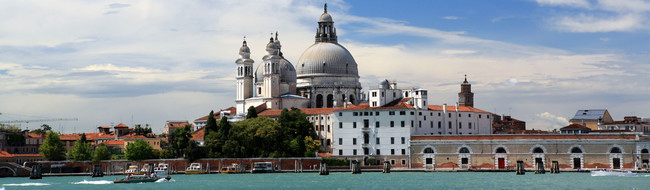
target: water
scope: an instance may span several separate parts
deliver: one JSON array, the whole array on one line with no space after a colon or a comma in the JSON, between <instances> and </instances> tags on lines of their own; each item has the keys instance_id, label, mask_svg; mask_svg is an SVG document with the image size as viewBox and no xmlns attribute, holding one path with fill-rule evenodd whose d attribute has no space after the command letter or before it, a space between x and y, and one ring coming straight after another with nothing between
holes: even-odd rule
<instances>
[{"instance_id":1,"label":"water","mask_svg":"<svg viewBox=\"0 0 650 190\"><path fill-rule=\"evenodd\" d=\"M113 184L112 181L123 176L108 176L101 178L93 178L84 176L64 177L45 177L40 180L31 180L27 178L0 178L0 189L44 189L51 190L62 189L67 190L80 189L84 190L103 189L132 189L136 190L153 189L157 190L168 189L650 189L650 175L644 174L633 176L592 176L587 173L534 174L530 172L525 175L516 175L512 172L502 173L486 173L464 172L457 173L437 172L427 173L417 172L395 172L388 174L369 172L354 175L347 173L332 173L328 176L320 176L316 173L239 174L184 175L173 175L170 181L161 180L155 183L129 184Z\"/></svg>"}]
</instances>

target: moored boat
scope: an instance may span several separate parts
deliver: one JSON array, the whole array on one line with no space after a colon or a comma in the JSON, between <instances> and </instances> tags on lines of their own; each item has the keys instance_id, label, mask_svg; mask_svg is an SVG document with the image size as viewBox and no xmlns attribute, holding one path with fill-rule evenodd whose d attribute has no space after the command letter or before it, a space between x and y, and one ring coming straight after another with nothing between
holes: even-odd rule
<instances>
[{"instance_id":1,"label":"moored boat","mask_svg":"<svg viewBox=\"0 0 650 190\"><path fill-rule=\"evenodd\" d=\"M256 162L255 161L254 166L251 171L251 173L270 173L274 172L273 163L271 162Z\"/></svg>"},{"instance_id":2,"label":"moored boat","mask_svg":"<svg viewBox=\"0 0 650 190\"><path fill-rule=\"evenodd\" d=\"M223 174L229 174L240 173L244 173L245 171L245 167L243 165L234 163L227 166L222 167L220 172Z\"/></svg>"},{"instance_id":3,"label":"moored boat","mask_svg":"<svg viewBox=\"0 0 650 190\"><path fill-rule=\"evenodd\" d=\"M154 173L156 173L158 175L166 175L168 170L168 164L164 163L159 163L154 169Z\"/></svg>"},{"instance_id":4,"label":"moored boat","mask_svg":"<svg viewBox=\"0 0 650 190\"><path fill-rule=\"evenodd\" d=\"M138 166L136 165L132 165L123 173L126 175L136 175L141 174L138 171Z\"/></svg>"},{"instance_id":5,"label":"moored boat","mask_svg":"<svg viewBox=\"0 0 650 190\"><path fill-rule=\"evenodd\" d=\"M138 183L155 182L159 180L162 179L170 180L171 178L170 176L164 177L166 178L158 177L153 177L149 178L142 176L136 176L132 177L123 179L116 179L115 178L114 183Z\"/></svg>"},{"instance_id":6,"label":"moored boat","mask_svg":"<svg viewBox=\"0 0 650 190\"><path fill-rule=\"evenodd\" d=\"M201 163L191 163L191 165L185 169L185 174L203 174L204 172Z\"/></svg>"}]
</instances>

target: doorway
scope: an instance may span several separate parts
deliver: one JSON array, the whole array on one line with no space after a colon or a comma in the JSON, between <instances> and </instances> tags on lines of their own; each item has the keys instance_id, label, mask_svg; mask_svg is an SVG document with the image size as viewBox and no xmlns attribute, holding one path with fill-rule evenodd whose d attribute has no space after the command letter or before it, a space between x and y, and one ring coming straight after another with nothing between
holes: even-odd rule
<instances>
[{"instance_id":1,"label":"doorway","mask_svg":"<svg viewBox=\"0 0 650 190\"><path fill-rule=\"evenodd\" d=\"M611 168L616 169L620 169L620 158L613 158L612 161L613 167Z\"/></svg>"},{"instance_id":2,"label":"doorway","mask_svg":"<svg viewBox=\"0 0 650 190\"><path fill-rule=\"evenodd\" d=\"M505 169L505 158L498 158L498 169Z\"/></svg>"},{"instance_id":3,"label":"doorway","mask_svg":"<svg viewBox=\"0 0 650 190\"><path fill-rule=\"evenodd\" d=\"M580 169L581 163L581 162L580 158L573 158L573 169Z\"/></svg>"}]
</instances>

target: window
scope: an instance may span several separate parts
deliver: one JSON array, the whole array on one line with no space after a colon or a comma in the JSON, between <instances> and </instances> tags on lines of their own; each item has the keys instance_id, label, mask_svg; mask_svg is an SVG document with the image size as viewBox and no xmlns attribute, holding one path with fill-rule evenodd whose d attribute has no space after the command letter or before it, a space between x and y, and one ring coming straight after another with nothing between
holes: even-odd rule
<instances>
[{"instance_id":1,"label":"window","mask_svg":"<svg viewBox=\"0 0 650 190\"><path fill-rule=\"evenodd\" d=\"M353 145L356 145L357 143L357 139L356 138L352 138L353 142Z\"/></svg>"},{"instance_id":2,"label":"window","mask_svg":"<svg viewBox=\"0 0 650 190\"><path fill-rule=\"evenodd\" d=\"M481 118L482 115L479 114L479 118Z\"/></svg>"},{"instance_id":3,"label":"window","mask_svg":"<svg viewBox=\"0 0 650 190\"><path fill-rule=\"evenodd\" d=\"M380 112L376 111L378 112L375 112L375 115L378 116L380 115Z\"/></svg>"},{"instance_id":4,"label":"window","mask_svg":"<svg viewBox=\"0 0 650 190\"><path fill-rule=\"evenodd\" d=\"M353 112L353 116L358 116L358 112Z\"/></svg>"},{"instance_id":5,"label":"window","mask_svg":"<svg viewBox=\"0 0 650 190\"><path fill-rule=\"evenodd\" d=\"M468 123L469 126L467 127L470 129L472 129L472 123Z\"/></svg>"},{"instance_id":6,"label":"window","mask_svg":"<svg viewBox=\"0 0 650 190\"><path fill-rule=\"evenodd\" d=\"M450 114L449 112L448 117L451 118L451 113Z\"/></svg>"},{"instance_id":7,"label":"window","mask_svg":"<svg viewBox=\"0 0 650 190\"><path fill-rule=\"evenodd\" d=\"M433 128L433 124L434 125L432 120L430 123L430 128Z\"/></svg>"},{"instance_id":8,"label":"window","mask_svg":"<svg viewBox=\"0 0 650 190\"><path fill-rule=\"evenodd\" d=\"M412 111L411 110L410 115L414 115L414 112Z\"/></svg>"},{"instance_id":9,"label":"window","mask_svg":"<svg viewBox=\"0 0 650 190\"><path fill-rule=\"evenodd\" d=\"M331 129L330 125L327 125L327 132L330 132L331 130Z\"/></svg>"},{"instance_id":10,"label":"window","mask_svg":"<svg viewBox=\"0 0 650 190\"><path fill-rule=\"evenodd\" d=\"M459 153L470 153L469 149L466 147L462 147L459 151Z\"/></svg>"},{"instance_id":11,"label":"window","mask_svg":"<svg viewBox=\"0 0 650 190\"><path fill-rule=\"evenodd\" d=\"M364 112L364 116L368 116L370 114L368 112Z\"/></svg>"},{"instance_id":12,"label":"window","mask_svg":"<svg viewBox=\"0 0 650 190\"><path fill-rule=\"evenodd\" d=\"M339 112L339 116L342 116L344 114L341 112Z\"/></svg>"},{"instance_id":13,"label":"window","mask_svg":"<svg viewBox=\"0 0 650 190\"><path fill-rule=\"evenodd\" d=\"M421 129L422 125L422 121L419 121L419 123L418 127L420 127Z\"/></svg>"},{"instance_id":14,"label":"window","mask_svg":"<svg viewBox=\"0 0 650 190\"><path fill-rule=\"evenodd\" d=\"M394 137L391 137L391 144L394 144Z\"/></svg>"},{"instance_id":15,"label":"window","mask_svg":"<svg viewBox=\"0 0 650 190\"><path fill-rule=\"evenodd\" d=\"M400 115L406 115L406 112L404 111L400 111Z\"/></svg>"},{"instance_id":16,"label":"window","mask_svg":"<svg viewBox=\"0 0 650 190\"><path fill-rule=\"evenodd\" d=\"M326 145L329 146L331 143L331 139L327 139L326 141Z\"/></svg>"},{"instance_id":17,"label":"window","mask_svg":"<svg viewBox=\"0 0 650 190\"><path fill-rule=\"evenodd\" d=\"M448 127L450 130L452 127L452 122L451 121L447 123L449 124Z\"/></svg>"},{"instance_id":18,"label":"window","mask_svg":"<svg viewBox=\"0 0 650 190\"><path fill-rule=\"evenodd\" d=\"M389 111L389 115L395 115L395 112L393 111Z\"/></svg>"},{"instance_id":19,"label":"window","mask_svg":"<svg viewBox=\"0 0 650 190\"><path fill-rule=\"evenodd\" d=\"M539 147L536 147L533 151L533 153L544 153L543 149Z\"/></svg>"},{"instance_id":20,"label":"window","mask_svg":"<svg viewBox=\"0 0 650 190\"><path fill-rule=\"evenodd\" d=\"M401 121L401 127L405 127L405 121Z\"/></svg>"},{"instance_id":21,"label":"window","mask_svg":"<svg viewBox=\"0 0 650 190\"><path fill-rule=\"evenodd\" d=\"M489 119L491 117L488 115L485 117Z\"/></svg>"},{"instance_id":22,"label":"window","mask_svg":"<svg viewBox=\"0 0 650 190\"><path fill-rule=\"evenodd\" d=\"M378 128L380 127L380 122L378 121L375 122L375 127Z\"/></svg>"},{"instance_id":23,"label":"window","mask_svg":"<svg viewBox=\"0 0 650 190\"><path fill-rule=\"evenodd\" d=\"M380 149L376 149L376 155L380 155Z\"/></svg>"},{"instance_id":24,"label":"window","mask_svg":"<svg viewBox=\"0 0 650 190\"><path fill-rule=\"evenodd\" d=\"M440 130L441 126L441 121L438 121L438 127Z\"/></svg>"},{"instance_id":25,"label":"window","mask_svg":"<svg viewBox=\"0 0 650 190\"><path fill-rule=\"evenodd\" d=\"M460 121L458 124L458 128L461 129L462 129L462 123Z\"/></svg>"},{"instance_id":26,"label":"window","mask_svg":"<svg viewBox=\"0 0 650 190\"><path fill-rule=\"evenodd\" d=\"M406 160L402 159L404 160L401 160L402 165L406 165Z\"/></svg>"},{"instance_id":27,"label":"window","mask_svg":"<svg viewBox=\"0 0 650 190\"><path fill-rule=\"evenodd\" d=\"M364 126L362 127L367 128L369 127L369 121L370 120L366 119L364 121Z\"/></svg>"},{"instance_id":28,"label":"window","mask_svg":"<svg viewBox=\"0 0 650 190\"><path fill-rule=\"evenodd\" d=\"M393 149L391 149L391 155L395 155L395 150Z\"/></svg>"},{"instance_id":29,"label":"window","mask_svg":"<svg viewBox=\"0 0 650 190\"><path fill-rule=\"evenodd\" d=\"M468 117L471 117L471 114L468 114Z\"/></svg>"},{"instance_id":30,"label":"window","mask_svg":"<svg viewBox=\"0 0 650 190\"><path fill-rule=\"evenodd\" d=\"M394 121L390 121L390 127L394 127Z\"/></svg>"},{"instance_id":31,"label":"window","mask_svg":"<svg viewBox=\"0 0 650 190\"><path fill-rule=\"evenodd\" d=\"M372 92L372 97L377 97L377 92Z\"/></svg>"},{"instance_id":32,"label":"window","mask_svg":"<svg viewBox=\"0 0 650 190\"><path fill-rule=\"evenodd\" d=\"M343 150L339 150L339 155L343 155Z\"/></svg>"},{"instance_id":33,"label":"window","mask_svg":"<svg viewBox=\"0 0 650 190\"><path fill-rule=\"evenodd\" d=\"M353 128L356 128L357 124L356 126L356 122L353 122Z\"/></svg>"},{"instance_id":34,"label":"window","mask_svg":"<svg viewBox=\"0 0 650 190\"><path fill-rule=\"evenodd\" d=\"M405 149L403 149L401 150L402 154L403 155L407 154L406 153Z\"/></svg>"},{"instance_id":35,"label":"window","mask_svg":"<svg viewBox=\"0 0 650 190\"><path fill-rule=\"evenodd\" d=\"M405 144L405 137L401 137L401 144Z\"/></svg>"},{"instance_id":36,"label":"window","mask_svg":"<svg viewBox=\"0 0 650 190\"><path fill-rule=\"evenodd\" d=\"M441 116L441 113L438 113L438 116Z\"/></svg>"},{"instance_id":37,"label":"window","mask_svg":"<svg viewBox=\"0 0 650 190\"><path fill-rule=\"evenodd\" d=\"M381 92L381 97L384 97L385 96L385 92Z\"/></svg>"},{"instance_id":38,"label":"window","mask_svg":"<svg viewBox=\"0 0 650 190\"><path fill-rule=\"evenodd\" d=\"M376 144L380 144L380 138L377 137L376 140Z\"/></svg>"},{"instance_id":39,"label":"window","mask_svg":"<svg viewBox=\"0 0 650 190\"><path fill-rule=\"evenodd\" d=\"M343 145L343 140L344 139L340 138L339 138L338 142L339 140L339 145Z\"/></svg>"},{"instance_id":40,"label":"window","mask_svg":"<svg viewBox=\"0 0 650 190\"><path fill-rule=\"evenodd\" d=\"M395 165L395 160L391 160L391 165Z\"/></svg>"},{"instance_id":41,"label":"window","mask_svg":"<svg viewBox=\"0 0 650 190\"><path fill-rule=\"evenodd\" d=\"M357 150L355 148L353 151L353 155L357 155Z\"/></svg>"},{"instance_id":42,"label":"window","mask_svg":"<svg viewBox=\"0 0 650 190\"><path fill-rule=\"evenodd\" d=\"M411 125L409 126L414 127L414 122L415 121L411 120Z\"/></svg>"},{"instance_id":43,"label":"window","mask_svg":"<svg viewBox=\"0 0 650 190\"><path fill-rule=\"evenodd\" d=\"M424 120L426 121L426 116L424 116Z\"/></svg>"},{"instance_id":44,"label":"window","mask_svg":"<svg viewBox=\"0 0 650 190\"><path fill-rule=\"evenodd\" d=\"M343 126L342 122L339 122L339 128L343 128Z\"/></svg>"},{"instance_id":45,"label":"window","mask_svg":"<svg viewBox=\"0 0 650 190\"><path fill-rule=\"evenodd\" d=\"M424 153L434 153L433 149L431 148L425 148L424 151Z\"/></svg>"},{"instance_id":46,"label":"window","mask_svg":"<svg viewBox=\"0 0 650 190\"><path fill-rule=\"evenodd\" d=\"M458 117L461 117L461 114L459 112Z\"/></svg>"},{"instance_id":47,"label":"window","mask_svg":"<svg viewBox=\"0 0 650 190\"><path fill-rule=\"evenodd\" d=\"M496 153L507 153L507 151L502 147L500 147L496 149Z\"/></svg>"}]
</instances>

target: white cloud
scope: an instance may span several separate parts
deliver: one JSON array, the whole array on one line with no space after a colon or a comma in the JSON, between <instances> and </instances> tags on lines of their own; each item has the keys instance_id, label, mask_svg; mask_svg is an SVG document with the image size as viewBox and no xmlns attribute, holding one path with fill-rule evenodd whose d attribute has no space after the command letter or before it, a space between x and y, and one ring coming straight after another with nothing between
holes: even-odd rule
<instances>
[{"instance_id":1,"label":"white cloud","mask_svg":"<svg viewBox=\"0 0 650 190\"><path fill-rule=\"evenodd\" d=\"M631 0L627 1L611 0L600 0L596 1L592 4L585 0L537 0L538 4L544 6L552 6L561 8L566 7L576 8L568 12L560 11L554 11L554 15L549 18L550 24L552 27L561 31L584 33L603 32L631 32L639 30L646 30L650 29L647 25L648 21L647 16L650 12L650 2L642 0Z\"/></svg>"},{"instance_id":2,"label":"white cloud","mask_svg":"<svg viewBox=\"0 0 650 190\"><path fill-rule=\"evenodd\" d=\"M590 7L590 3L586 0L536 0L537 3L541 5L552 6L566 6L584 8L588 8Z\"/></svg>"},{"instance_id":3,"label":"white cloud","mask_svg":"<svg viewBox=\"0 0 650 190\"><path fill-rule=\"evenodd\" d=\"M626 15L619 15L616 17L599 17L584 15L580 15L572 17L565 17L561 18L555 23L557 28L560 30L574 32L622 32L633 31L644 27L639 23L643 23L643 19L640 15L632 14L628 14Z\"/></svg>"},{"instance_id":4,"label":"white cloud","mask_svg":"<svg viewBox=\"0 0 650 190\"><path fill-rule=\"evenodd\" d=\"M455 16L446 16L441 18L444 18L442 19L449 20L458 20L459 18Z\"/></svg>"},{"instance_id":5,"label":"white cloud","mask_svg":"<svg viewBox=\"0 0 650 190\"><path fill-rule=\"evenodd\" d=\"M537 117L526 127L530 129L536 128L535 129L549 130L558 129L560 128L568 125L568 120L567 118L555 115L548 112L545 112L534 115Z\"/></svg>"}]
</instances>

